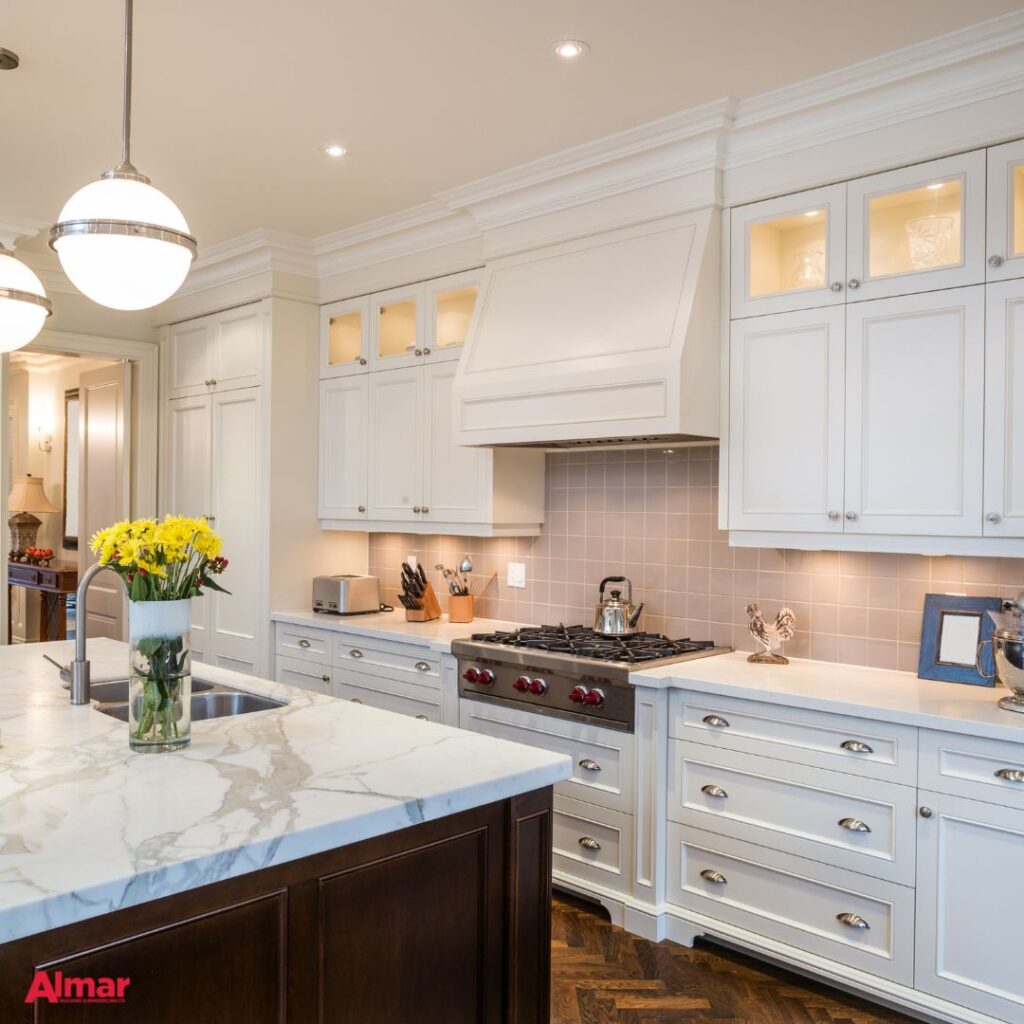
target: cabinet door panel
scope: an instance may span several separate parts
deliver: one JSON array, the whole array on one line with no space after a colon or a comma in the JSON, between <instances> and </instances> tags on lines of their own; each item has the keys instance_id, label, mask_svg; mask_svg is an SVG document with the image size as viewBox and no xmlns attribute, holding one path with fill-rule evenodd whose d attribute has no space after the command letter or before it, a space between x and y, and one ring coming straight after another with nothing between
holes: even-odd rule
<instances>
[{"instance_id":1,"label":"cabinet door panel","mask_svg":"<svg viewBox=\"0 0 1024 1024\"><path fill-rule=\"evenodd\" d=\"M214 369L213 376L218 391L255 386L261 382L264 351L264 331L265 317L261 307L248 306L226 312L217 316Z\"/></svg>"},{"instance_id":2,"label":"cabinet door panel","mask_svg":"<svg viewBox=\"0 0 1024 1024\"><path fill-rule=\"evenodd\" d=\"M382 370L408 367L422 364L425 341L424 284L416 284L370 295L371 310L370 368Z\"/></svg>"},{"instance_id":3,"label":"cabinet door panel","mask_svg":"<svg viewBox=\"0 0 1024 1024\"><path fill-rule=\"evenodd\" d=\"M820 532L841 532L843 500L844 326L842 309L836 308L789 313L737 321L732 324L730 364L730 410L732 438L729 527L735 529L802 530Z\"/></svg>"},{"instance_id":4,"label":"cabinet door panel","mask_svg":"<svg viewBox=\"0 0 1024 1024\"><path fill-rule=\"evenodd\" d=\"M862 178L848 183L848 301L864 300L979 283L985 281L985 151L977 151Z\"/></svg>"},{"instance_id":5,"label":"cabinet door panel","mask_svg":"<svg viewBox=\"0 0 1024 1024\"><path fill-rule=\"evenodd\" d=\"M1024 859L1024 813L984 803L920 791L919 802L933 811L930 818L919 818L915 988L1006 1021L1024 1020L1024 983L1019 964L1019 928L1024 915L1024 889L1014 883Z\"/></svg>"},{"instance_id":6,"label":"cabinet door panel","mask_svg":"<svg viewBox=\"0 0 1024 1024\"><path fill-rule=\"evenodd\" d=\"M263 567L267 551L262 543L264 492L261 453L263 444L261 388L251 388L212 396L212 499L216 531L225 538L225 555L230 559L230 566L219 581L231 595L207 594L200 600L210 606L211 662L224 667L259 673L262 669L262 621Z\"/></svg>"},{"instance_id":7,"label":"cabinet door panel","mask_svg":"<svg viewBox=\"0 0 1024 1024\"><path fill-rule=\"evenodd\" d=\"M449 359L458 360L467 337L479 294L481 271L474 270L427 282L425 289L425 357L434 362Z\"/></svg>"},{"instance_id":8,"label":"cabinet door panel","mask_svg":"<svg viewBox=\"0 0 1024 1024\"><path fill-rule=\"evenodd\" d=\"M989 285L986 297L986 344L984 534L991 536L1024 536L1024 279Z\"/></svg>"},{"instance_id":9,"label":"cabinet door panel","mask_svg":"<svg viewBox=\"0 0 1024 1024\"><path fill-rule=\"evenodd\" d=\"M847 312L846 532L862 533L976 536L981 534L984 395L984 287L980 286L850 305Z\"/></svg>"},{"instance_id":10,"label":"cabinet door panel","mask_svg":"<svg viewBox=\"0 0 1024 1024\"><path fill-rule=\"evenodd\" d=\"M456 446L453 442L453 416L452 385L456 369L454 361L424 367L424 382L426 446L424 500L426 519L438 522L485 522L489 517L487 502L489 491L488 469L492 454L483 449Z\"/></svg>"},{"instance_id":11,"label":"cabinet door panel","mask_svg":"<svg viewBox=\"0 0 1024 1024\"><path fill-rule=\"evenodd\" d=\"M731 316L739 317L842 304L845 300L845 183L735 208L731 212Z\"/></svg>"},{"instance_id":12,"label":"cabinet door panel","mask_svg":"<svg viewBox=\"0 0 1024 1024\"><path fill-rule=\"evenodd\" d=\"M167 408L167 437L165 483L163 507L166 514L192 516L207 516L212 514L211 488L211 398L205 395L169 401ZM191 634L193 661L209 661L208 609L205 600L193 600L191 604Z\"/></svg>"},{"instance_id":13,"label":"cabinet door panel","mask_svg":"<svg viewBox=\"0 0 1024 1024\"><path fill-rule=\"evenodd\" d=\"M988 259L986 269L988 281L995 281L1024 276L1024 139L988 149L988 229L987 233Z\"/></svg>"},{"instance_id":14,"label":"cabinet door panel","mask_svg":"<svg viewBox=\"0 0 1024 1024\"><path fill-rule=\"evenodd\" d=\"M168 332L168 394L171 399L206 393L209 389L207 381L213 377L212 354L209 319L202 319L172 326Z\"/></svg>"},{"instance_id":15,"label":"cabinet door panel","mask_svg":"<svg viewBox=\"0 0 1024 1024\"><path fill-rule=\"evenodd\" d=\"M320 373L322 378L366 373L368 369L370 325L370 300L368 296L331 304L323 308L321 315Z\"/></svg>"},{"instance_id":16,"label":"cabinet door panel","mask_svg":"<svg viewBox=\"0 0 1024 1024\"><path fill-rule=\"evenodd\" d=\"M423 435L423 376L421 366L369 374L371 436L369 478L370 486L369 515L370 519L399 521L418 521L423 500L423 455L425 442Z\"/></svg>"},{"instance_id":17,"label":"cabinet door panel","mask_svg":"<svg viewBox=\"0 0 1024 1024\"><path fill-rule=\"evenodd\" d=\"M367 450L369 439L368 420L369 416L367 376L363 375L322 381L320 387L319 428L319 517L326 519L365 519L367 502Z\"/></svg>"}]
</instances>

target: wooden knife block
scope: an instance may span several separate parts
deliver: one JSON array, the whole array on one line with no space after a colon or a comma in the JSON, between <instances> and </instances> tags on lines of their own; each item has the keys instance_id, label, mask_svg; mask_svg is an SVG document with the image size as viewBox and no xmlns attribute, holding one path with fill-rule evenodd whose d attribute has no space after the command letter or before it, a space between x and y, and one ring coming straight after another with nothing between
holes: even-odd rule
<instances>
[{"instance_id":1,"label":"wooden knife block","mask_svg":"<svg viewBox=\"0 0 1024 1024\"><path fill-rule=\"evenodd\" d=\"M428 582L423 595L420 599L422 606L418 609L406 609L405 613L407 622L425 622L441 618L441 607L432 585Z\"/></svg>"}]
</instances>

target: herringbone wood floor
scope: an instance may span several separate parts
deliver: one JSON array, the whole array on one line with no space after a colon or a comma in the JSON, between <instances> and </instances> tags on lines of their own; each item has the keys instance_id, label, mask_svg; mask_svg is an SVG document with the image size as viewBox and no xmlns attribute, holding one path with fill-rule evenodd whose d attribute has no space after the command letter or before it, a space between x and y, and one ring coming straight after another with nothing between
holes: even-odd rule
<instances>
[{"instance_id":1,"label":"herringbone wood floor","mask_svg":"<svg viewBox=\"0 0 1024 1024\"><path fill-rule=\"evenodd\" d=\"M914 1024L907 1017L871 1005L848 995L717 946L699 944L693 950L670 942L653 943L626 933L612 925L587 904L557 894L553 904L553 971L551 1024L799 1024Z\"/></svg>"}]
</instances>

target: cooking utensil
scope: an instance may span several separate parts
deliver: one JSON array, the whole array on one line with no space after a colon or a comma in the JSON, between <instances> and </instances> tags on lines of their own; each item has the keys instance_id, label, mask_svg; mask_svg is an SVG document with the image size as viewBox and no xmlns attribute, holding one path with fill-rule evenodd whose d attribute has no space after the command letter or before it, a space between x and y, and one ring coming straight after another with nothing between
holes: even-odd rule
<instances>
[{"instance_id":1,"label":"cooking utensil","mask_svg":"<svg viewBox=\"0 0 1024 1024\"><path fill-rule=\"evenodd\" d=\"M636 632L636 626L645 604L634 607L632 597L632 582L624 576L609 576L601 581L599 589L600 603L596 606L594 627L595 631L608 636L628 636ZM626 583L629 587L626 601L621 600L621 590L612 590L609 597L605 598L605 588L608 583Z\"/></svg>"}]
</instances>

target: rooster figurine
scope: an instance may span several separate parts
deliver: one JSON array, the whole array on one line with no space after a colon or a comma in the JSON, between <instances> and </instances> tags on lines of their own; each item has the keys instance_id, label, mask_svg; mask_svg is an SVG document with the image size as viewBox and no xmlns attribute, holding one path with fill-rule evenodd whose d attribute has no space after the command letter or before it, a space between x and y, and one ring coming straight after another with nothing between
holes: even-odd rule
<instances>
[{"instance_id":1,"label":"rooster figurine","mask_svg":"<svg viewBox=\"0 0 1024 1024\"><path fill-rule=\"evenodd\" d=\"M766 622L760 606L756 603L750 603L745 609L750 619L749 628L750 634L763 649L749 656L747 662L765 664L789 664L788 659L778 652L784 642L792 639L795 633L796 620L793 611L785 606L778 612L774 625Z\"/></svg>"}]
</instances>

